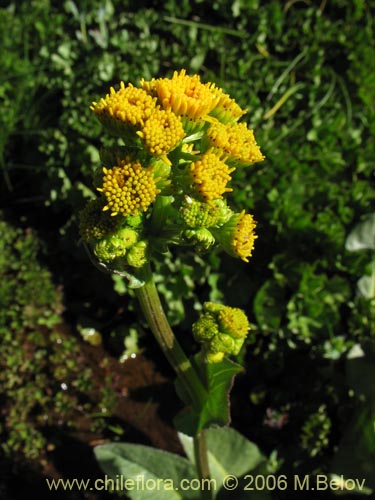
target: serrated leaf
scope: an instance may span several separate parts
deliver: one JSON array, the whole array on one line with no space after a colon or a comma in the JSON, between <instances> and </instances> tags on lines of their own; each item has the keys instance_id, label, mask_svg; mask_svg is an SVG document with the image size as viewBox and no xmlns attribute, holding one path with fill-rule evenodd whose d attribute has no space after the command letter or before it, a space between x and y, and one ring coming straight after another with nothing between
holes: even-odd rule
<instances>
[{"instance_id":1,"label":"serrated leaf","mask_svg":"<svg viewBox=\"0 0 375 500\"><path fill-rule=\"evenodd\" d=\"M192 490L180 491L179 486L182 479L190 481L196 477L195 468L188 460L175 454L142 445L123 443L113 443L95 447L94 452L102 470L112 478L119 480L123 477L134 482L134 487L127 490L126 494L133 500L143 500L149 498L151 493L153 499L160 500L199 499L199 492Z\"/></svg>"},{"instance_id":2,"label":"serrated leaf","mask_svg":"<svg viewBox=\"0 0 375 500\"><path fill-rule=\"evenodd\" d=\"M202 408L194 410L189 408L186 409L175 418L175 424L178 429L188 435L195 435L202 429L214 424L225 426L230 423L230 406L229 395L235 375L241 371L242 367L226 358L222 362L208 364L200 360L200 356L196 356L193 362L197 369L205 380L205 385L208 394L206 399ZM178 379L176 382L177 393L183 394Z\"/></svg>"},{"instance_id":3,"label":"serrated leaf","mask_svg":"<svg viewBox=\"0 0 375 500\"><path fill-rule=\"evenodd\" d=\"M372 249L370 250L375 250L375 214L370 214L364 221L360 223L353 229L349 235L346 240L345 247L348 251L358 251Z\"/></svg>"}]
</instances>

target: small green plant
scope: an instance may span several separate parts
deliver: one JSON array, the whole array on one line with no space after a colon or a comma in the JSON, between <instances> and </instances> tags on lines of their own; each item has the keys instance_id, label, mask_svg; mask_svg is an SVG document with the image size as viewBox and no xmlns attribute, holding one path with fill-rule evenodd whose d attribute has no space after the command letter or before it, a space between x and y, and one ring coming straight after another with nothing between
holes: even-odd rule
<instances>
[{"instance_id":1,"label":"small green plant","mask_svg":"<svg viewBox=\"0 0 375 500\"><path fill-rule=\"evenodd\" d=\"M162 307L152 273L152 263L163 258L171 246L188 246L200 255L217 246L233 257L249 262L254 246L256 221L244 210L236 213L229 206L225 196L234 190L230 185L232 171L250 168L264 159L253 133L240 118L246 113L229 95L212 83L202 83L198 75L190 76L182 69L170 78L142 80L139 87L121 82L118 89L111 88L110 93L92 105L92 109L107 130L122 139L118 146L104 148L101 153L102 166L94 172L94 184L99 196L87 203L80 216L80 233L91 258L100 269L123 277L136 296L146 319L161 348L177 375L176 390L186 408L174 419L189 460L138 445L118 444L103 445L96 448L96 455L104 471L114 476L120 474L131 479L142 473L150 477L164 479L172 474L175 480L187 478L214 479L219 490L228 471L239 476L263 464L266 472L266 460L256 447L233 430L225 430L230 421L229 395L234 377L242 368L228 357L238 355L250 330L249 320L241 309L213 302L205 302L192 328L193 337L201 347L194 356L188 358L174 334ZM200 487L188 498L214 498L218 492ZM248 456L245 463L233 460L233 447ZM164 490L162 498L183 498L175 492ZM128 491L130 498L141 498L140 492Z\"/></svg>"},{"instance_id":2,"label":"small green plant","mask_svg":"<svg viewBox=\"0 0 375 500\"><path fill-rule=\"evenodd\" d=\"M41 460L48 444L45 435L44 428L53 425L73 427L78 405L85 405L88 412L95 411L95 404L87 401L92 390L92 373L90 368L82 369L82 361L77 340L67 333L63 325L62 314L63 308L61 292L54 284L50 273L39 261L40 246L34 231L16 228L0 219L0 348L2 353L0 363L0 391L4 400L4 411L1 415L0 424L1 447L7 456L21 460ZM108 393L99 404L106 404L110 410L113 406Z\"/></svg>"}]
</instances>

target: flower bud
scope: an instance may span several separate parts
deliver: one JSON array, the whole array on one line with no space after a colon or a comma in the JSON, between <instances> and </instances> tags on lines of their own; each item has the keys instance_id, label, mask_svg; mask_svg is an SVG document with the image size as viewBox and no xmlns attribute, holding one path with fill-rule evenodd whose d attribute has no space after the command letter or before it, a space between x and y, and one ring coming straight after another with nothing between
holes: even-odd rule
<instances>
[{"instance_id":1,"label":"flower bud","mask_svg":"<svg viewBox=\"0 0 375 500\"><path fill-rule=\"evenodd\" d=\"M225 354L224 352L216 352L218 353L207 352L206 354L205 352L205 357L206 361L208 364L221 362L224 358Z\"/></svg>"},{"instance_id":2,"label":"flower bud","mask_svg":"<svg viewBox=\"0 0 375 500\"><path fill-rule=\"evenodd\" d=\"M192 329L195 340L199 342L205 342L212 339L214 337L219 334L219 330L218 325L214 318L211 314L206 313L201 315L198 321L193 324Z\"/></svg>"},{"instance_id":3,"label":"flower bud","mask_svg":"<svg viewBox=\"0 0 375 500\"><path fill-rule=\"evenodd\" d=\"M208 229L204 228L197 229L188 229L184 231L184 235L186 239L193 243L198 251L206 251L215 244L215 238Z\"/></svg>"},{"instance_id":4,"label":"flower bud","mask_svg":"<svg viewBox=\"0 0 375 500\"><path fill-rule=\"evenodd\" d=\"M125 256L128 249L134 246L138 240L138 232L129 227L123 227L115 233L108 236L97 243L94 248L94 253L99 260L107 263Z\"/></svg>"},{"instance_id":5,"label":"flower bud","mask_svg":"<svg viewBox=\"0 0 375 500\"><path fill-rule=\"evenodd\" d=\"M126 248L124 248L123 242L119 239L115 237L108 237L103 239L96 244L94 248L94 253L99 260L105 263L109 263L118 258L124 257L126 253Z\"/></svg>"},{"instance_id":6,"label":"flower bud","mask_svg":"<svg viewBox=\"0 0 375 500\"><path fill-rule=\"evenodd\" d=\"M209 203L201 202L190 197L186 196L180 208L180 214L186 225L192 228L204 228L223 225L229 219L232 212L229 208L224 200L214 200Z\"/></svg>"},{"instance_id":7,"label":"flower bud","mask_svg":"<svg viewBox=\"0 0 375 500\"><path fill-rule=\"evenodd\" d=\"M140 268L147 262L148 258L148 245L146 241L142 240L135 244L128 252L126 256L126 260L129 265L136 268Z\"/></svg>"},{"instance_id":8,"label":"flower bud","mask_svg":"<svg viewBox=\"0 0 375 500\"><path fill-rule=\"evenodd\" d=\"M138 240L138 233L133 228L129 227L123 227L113 236L120 240L121 240L122 244L125 249L127 249L134 246Z\"/></svg>"}]
</instances>

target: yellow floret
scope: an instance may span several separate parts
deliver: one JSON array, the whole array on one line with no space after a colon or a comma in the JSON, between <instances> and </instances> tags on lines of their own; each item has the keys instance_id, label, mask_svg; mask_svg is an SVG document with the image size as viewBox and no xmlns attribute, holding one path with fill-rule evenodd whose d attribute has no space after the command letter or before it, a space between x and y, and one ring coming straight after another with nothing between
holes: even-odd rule
<instances>
[{"instance_id":1,"label":"yellow floret","mask_svg":"<svg viewBox=\"0 0 375 500\"><path fill-rule=\"evenodd\" d=\"M160 156L164 155L174 149L183 138L185 134L180 118L178 117L170 111L161 110L156 108L152 113L141 130L137 133L144 142L147 148L152 154Z\"/></svg>"},{"instance_id":2,"label":"yellow floret","mask_svg":"<svg viewBox=\"0 0 375 500\"><path fill-rule=\"evenodd\" d=\"M104 194L107 199L107 204L102 210L111 210L111 215L121 214L125 216L132 215L136 215L142 211L146 211L150 205L155 199L159 191L156 186L156 181L154 178L154 172L151 167L143 168L139 162L130 162L127 159L111 169L103 168L104 175L102 187L97 189Z\"/></svg>"},{"instance_id":3,"label":"yellow floret","mask_svg":"<svg viewBox=\"0 0 375 500\"><path fill-rule=\"evenodd\" d=\"M259 147L255 140L253 130L247 128L245 123L224 124L217 122L211 125L207 132L207 135L213 147L217 148L227 154L230 159L234 160L233 164L238 165L249 165L264 160L265 158L261 152Z\"/></svg>"},{"instance_id":4,"label":"yellow floret","mask_svg":"<svg viewBox=\"0 0 375 500\"><path fill-rule=\"evenodd\" d=\"M203 199L207 201L221 199L224 193L232 191L232 189L226 187L231 178L230 174L235 170L235 168L231 168L215 154L210 150L190 165L190 174L194 188L196 189Z\"/></svg>"}]
</instances>

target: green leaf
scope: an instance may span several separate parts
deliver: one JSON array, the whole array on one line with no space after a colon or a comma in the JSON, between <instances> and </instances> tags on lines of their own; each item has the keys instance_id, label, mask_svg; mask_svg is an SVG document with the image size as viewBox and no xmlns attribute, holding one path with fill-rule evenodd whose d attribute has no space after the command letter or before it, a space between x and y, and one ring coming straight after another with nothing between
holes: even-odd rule
<instances>
[{"instance_id":1,"label":"green leaf","mask_svg":"<svg viewBox=\"0 0 375 500\"><path fill-rule=\"evenodd\" d=\"M175 424L178 429L186 434L193 436L202 429L214 424L221 425L228 425L230 422L230 406L229 395L235 375L241 371L242 367L226 358L222 362L209 364L201 361L200 355L197 355L192 361L200 373L204 374L205 384L208 394L203 406L197 410L187 408L175 418ZM176 388L178 393L183 394L180 382L176 380Z\"/></svg>"},{"instance_id":2,"label":"green leaf","mask_svg":"<svg viewBox=\"0 0 375 500\"><path fill-rule=\"evenodd\" d=\"M211 476L219 481L229 474L233 474L241 476L256 468L262 463L266 461L266 457L262 454L257 446L231 427L213 427L206 430L206 435ZM182 433L179 433L179 437L186 453L190 461L195 463L194 454L193 438Z\"/></svg>"},{"instance_id":3,"label":"green leaf","mask_svg":"<svg viewBox=\"0 0 375 500\"><path fill-rule=\"evenodd\" d=\"M346 242L345 247L348 251L358 251L372 249L370 250L375 250L375 213L367 216L365 220L357 225L351 232L347 238Z\"/></svg>"},{"instance_id":4,"label":"green leaf","mask_svg":"<svg viewBox=\"0 0 375 500\"><path fill-rule=\"evenodd\" d=\"M133 500L141 500L151 497L157 500L169 500L196 499L200 498L200 493L191 489L180 492L179 487L182 478L190 481L196 477L195 468L187 459L171 453L142 445L123 443L113 443L95 447L94 452L102 470L111 478L116 479L115 486L120 482L119 487L127 486L126 494ZM129 482L121 484L121 477L126 478Z\"/></svg>"}]
</instances>

